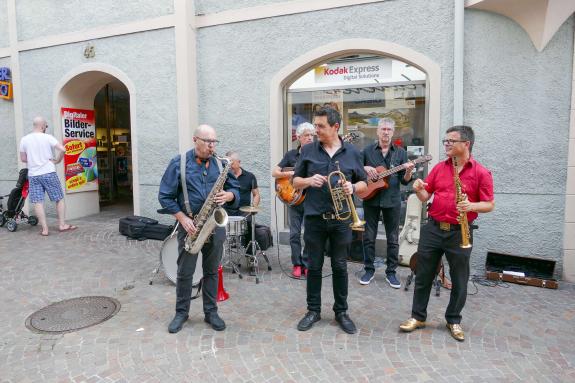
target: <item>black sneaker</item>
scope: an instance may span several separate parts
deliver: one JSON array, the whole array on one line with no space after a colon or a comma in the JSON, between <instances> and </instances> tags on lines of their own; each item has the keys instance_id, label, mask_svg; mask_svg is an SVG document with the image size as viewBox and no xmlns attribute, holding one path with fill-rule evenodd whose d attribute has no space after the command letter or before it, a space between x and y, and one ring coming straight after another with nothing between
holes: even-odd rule
<instances>
[{"instance_id":1,"label":"black sneaker","mask_svg":"<svg viewBox=\"0 0 575 383\"><path fill-rule=\"evenodd\" d=\"M226 327L225 323L219 316L217 312L212 312L210 313L205 315L204 321L212 326L213 329L217 331L221 331L225 329Z\"/></svg>"},{"instance_id":2,"label":"black sneaker","mask_svg":"<svg viewBox=\"0 0 575 383\"><path fill-rule=\"evenodd\" d=\"M308 311L304 317L300 321L297 326L298 331L306 331L310 329L313 325L313 324L321 319L320 314L320 313L312 311Z\"/></svg>"},{"instance_id":3,"label":"black sneaker","mask_svg":"<svg viewBox=\"0 0 575 383\"><path fill-rule=\"evenodd\" d=\"M168 329L169 333L176 333L180 331L187 320L188 319L188 315L177 313L169 325Z\"/></svg>"},{"instance_id":4,"label":"black sneaker","mask_svg":"<svg viewBox=\"0 0 575 383\"><path fill-rule=\"evenodd\" d=\"M360 279L360 284L365 285L367 285L373 280L374 276L374 271L370 270L366 270L362 277Z\"/></svg>"}]
</instances>

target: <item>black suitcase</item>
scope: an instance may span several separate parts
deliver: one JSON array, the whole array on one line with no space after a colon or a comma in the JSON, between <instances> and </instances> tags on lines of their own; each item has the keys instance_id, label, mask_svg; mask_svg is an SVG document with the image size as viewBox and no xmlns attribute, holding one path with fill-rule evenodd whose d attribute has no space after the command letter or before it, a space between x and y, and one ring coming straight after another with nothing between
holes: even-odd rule
<instances>
[{"instance_id":1,"label":"black suitcase","mask_svg":"<svg viewBox=\"0 0 575 383\"><path fill-rule=\"evenodd\" d=\"M127 236L128 238L140 240L150 239L159 240L163 240L168 237L173 230L173 226L167 225L159 224L157 220L145 217L137 216L129 216L119 220L119 230L121 234Z\"/></svg>"}]
</instances>

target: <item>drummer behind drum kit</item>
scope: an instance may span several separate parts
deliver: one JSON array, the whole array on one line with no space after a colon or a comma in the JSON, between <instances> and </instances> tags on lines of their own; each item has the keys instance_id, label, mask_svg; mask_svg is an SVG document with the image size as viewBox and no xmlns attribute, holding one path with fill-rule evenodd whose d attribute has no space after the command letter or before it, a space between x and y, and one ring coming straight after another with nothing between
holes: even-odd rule
<instances>
[{"instance_id":1,"label":"drummer behind drum kit","mask_svg":"<svg viewBox=\"0 0 575 383\"><path fill-rule=\"evenodd\" d=\"M244 248L242 244L242 237L248 234L247 225L247 217L239 216L228 216L228 223L225 250L226 250L225 261L222 262L224 266L231 266L234 272L238 273L240 280L242 276L237 267L241 262L242 257L248 260L247 266L252 270L256 283L260 283L259 261L257 256L262 256L266 262L268 271L272 270L267 254L263 251L255 238L256 227L255 216L261 209L254 206L242 206L239 210L251 215L251 238ZM257 251L247 251L252 248Z\"/></svg>"},{"instance_id":2,"label":"drummer behind drum kit","mask_svg":"<svg viewBox=\"0 0 575 383\"><path fill-rule=\"evenodd\" d=\"M248 261L248 267L252 268L255 278L256 283L259 283L260 279L258 256L262 255L268 265L268 270L271 270L270 262L266 254L261 248L255 239L255 215L261 210L257 207L245 206L240 208L240 211L251 214L251 239L245 247L242 244L242 239L247 233L247 219L243 216L229 216L226 231L226 240L224 244L224 255L222 261L222 265L232 267L233 272L238 274L240 279L243 277L238 268L241 259L245 257ZM168 238L164 240L160 252L160 264L167 278L175 284L177 279L177 268L178 248L177 233L178 223ZM195 271L193 277L193 286L196 287L199 285L203 275L202 266L202 258L201 253L198 256ZM252 244L257 251L250 253L247 250ZM160 266L153 271L156 276ZM149 283L152 284L153 276Z\"/></svg>"}]
</instances>

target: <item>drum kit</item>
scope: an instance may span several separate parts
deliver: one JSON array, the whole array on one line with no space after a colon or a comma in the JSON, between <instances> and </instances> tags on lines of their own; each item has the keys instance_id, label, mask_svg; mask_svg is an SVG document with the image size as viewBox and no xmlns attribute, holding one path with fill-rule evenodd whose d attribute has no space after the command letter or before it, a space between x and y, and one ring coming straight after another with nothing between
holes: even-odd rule
<instances>
[{"instance_id":1,"label":"drum kit","mask_svg":"<svg viewBox=\"0 0 575 383\"><path fill-rule=\"evenodd\" d=\"M262 256L265 260L268 266L268 270L271 270L270 262L266 254L260 247L255 238L255 216L261 209L253 206L240 207L240 211L249 214L246 216L229 216L226 231L226 240L224 244L224 253L222 261L222 266L227 266L232 268L232 272L237 273L240 279L243 277L238 267L244 257L247 261L247 265L251 270L255 278L256 283L260 283L260 278L258 256ZM166 277L175 284L177 279L177 268L178 248L177 231L179 224L178 222L171 234L163 242L160 252L160 265L153 271L154 275L150 281L151 285L155 276L159 271L160 267L164 270ZM202 277L202 256L200 252L193 277L193 282L194 288L198 286ZM248 217L251 217L251 238L245 247L242 243L242 239L248 234ZM255 251L248 251L248 249L255 249Z\"/></svg>"}]
</instances>

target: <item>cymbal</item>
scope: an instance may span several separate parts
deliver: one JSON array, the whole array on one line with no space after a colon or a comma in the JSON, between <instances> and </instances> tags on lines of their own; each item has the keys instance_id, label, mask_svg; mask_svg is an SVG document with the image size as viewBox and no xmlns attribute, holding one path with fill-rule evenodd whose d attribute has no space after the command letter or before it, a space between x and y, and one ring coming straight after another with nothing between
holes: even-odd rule
<instances>
[{"instance_id":1,"label":"cymbal","mask_svg":"<svg viewBox=\"0 0 575 383\"><path fill-rule=\"evenodd\" d=\"M253 206L241 206L239 210L243 212L250 213L257 213L261 210L259 207Z\"/></svg>"}]
</instances>

